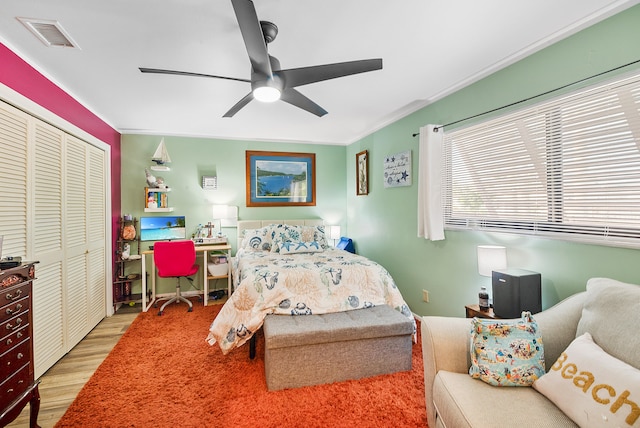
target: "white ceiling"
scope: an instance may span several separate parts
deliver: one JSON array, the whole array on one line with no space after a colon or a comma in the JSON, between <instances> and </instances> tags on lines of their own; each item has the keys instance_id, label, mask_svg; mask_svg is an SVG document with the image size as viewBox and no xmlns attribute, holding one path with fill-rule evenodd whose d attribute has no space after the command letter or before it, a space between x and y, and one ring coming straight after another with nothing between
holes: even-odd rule
<instances>
[{"instance_id":1,"label":"white ceiling","mask_svg":"<svg viewBox=\"0 0 640 428\"><path fill-rule=\"evenodd\" d=\"M283 102L264 104L254 101L230 119L221 116L251 89L248 83L227 80L141 73L137 67L170 69L250 79L250 64L230 0L2 0L0 10L0 41L121 133L192 136L231 139L291 141L330 144L349 144L394 121L521 58L639 2L635 0L438 0L333 0L311 1L289 0L254 0L259 19L274 22L280 30L277 39L269 45L269 52L280 60L283 69L362 59L383 58L383 69L299 87L300 91L330 113L320 118ZM81 49L46 47L15 18L24 17L58 21Z\"/></svg>"}]
</instances>

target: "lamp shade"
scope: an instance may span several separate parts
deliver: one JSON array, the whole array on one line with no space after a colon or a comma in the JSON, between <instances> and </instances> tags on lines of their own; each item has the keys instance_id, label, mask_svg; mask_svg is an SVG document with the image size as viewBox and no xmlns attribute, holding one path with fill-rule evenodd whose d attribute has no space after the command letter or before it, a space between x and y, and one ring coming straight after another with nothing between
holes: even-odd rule
<instances>
[{"instance_id":1,"label":"lamp shade","mask_svg":"<svg viewBox=\"0 0 640 428\"><path fill-rule=\"evenodd\" d=\"M506 252L506 248L502 246L483 245L477 247L478 271L480 275L489 277L492 276L492 271L497 270L504 269L507 267Z\"/></svg>"},{"instance_id":2,"label":"lamp shade","mask_svg":"<svg viewBox=\"0 0 640 428\"><path fill-rule=\"evenodd\" d=\"M330 226L330 231L329 229L330 235L330 239L335 240L336 240L340 239L341 235L341 230L340 226Z\"/></svg>"},{"instance_id":3,"label":"lamp shade","mask_svg":"<svg viewBox=\"0 0 640 428\"><path fill-rule=\"evenodd\" d=\"M213 219L223 219L227 218L228 206L226 205L213 205L212 208L212 215Z\"/></svg>"}]
</instances>

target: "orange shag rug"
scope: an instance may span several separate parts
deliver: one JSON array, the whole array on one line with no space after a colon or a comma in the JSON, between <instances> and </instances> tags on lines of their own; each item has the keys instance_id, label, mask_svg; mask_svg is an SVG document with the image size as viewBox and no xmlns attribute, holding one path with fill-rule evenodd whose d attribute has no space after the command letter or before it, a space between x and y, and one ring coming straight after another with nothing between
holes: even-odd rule
<instances>
[{"instance_id":1,"label":"orange shag rug","mask_svg":"<svg viewBox=\"0 0 640 428\"><path fill-rule=\"evenodd\" d=\"M353 381L271 392L267 390L264 372L264 337L261 330L257 334L256 358L249 359L248 344L234 350L225 356L217 346L209 346L205 341L210 324L219 311L220 305L205 307L195 301L193 312L187 313L185 304L170 305L160 318L155 310L139 314L108 356L80 392L56 427L270 427L293 426L316 427L427 427L421 343L413 344L412 370Z\"/></svg>"}]
</instances>

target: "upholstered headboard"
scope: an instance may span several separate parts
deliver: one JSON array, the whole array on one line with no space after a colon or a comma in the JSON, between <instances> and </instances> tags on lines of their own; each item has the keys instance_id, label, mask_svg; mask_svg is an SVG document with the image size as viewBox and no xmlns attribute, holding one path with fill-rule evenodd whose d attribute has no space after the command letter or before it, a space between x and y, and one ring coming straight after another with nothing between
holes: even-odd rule
<instances>
[{"instance_id":1,"label":"upholstered headboard","mask_svg":"<svg viewBox=\"0 0 640 428\"><path fill-rule=\"evenodd\" d=\"M315 226L324 225L324 220L320 219L296 219L292 220L239 220L237 226L237 244L239 247L244 236L244 230L249 229L257 229L272 224L282 224L304 226Z\"/></svg>"}]
</instances>

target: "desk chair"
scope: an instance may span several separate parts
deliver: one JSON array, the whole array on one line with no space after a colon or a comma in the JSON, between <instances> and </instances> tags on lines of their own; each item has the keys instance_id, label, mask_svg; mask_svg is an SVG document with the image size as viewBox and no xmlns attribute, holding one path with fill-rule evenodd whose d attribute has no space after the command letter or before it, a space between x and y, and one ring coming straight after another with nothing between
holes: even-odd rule
<instances>
[{"instance_id":1,"label":"desk chair","mask_svg":"<svg viewBox=\"0 0 640 428\"><path fill-rule=\"evenodd\" d=\"M180 286L180 277L188 277L198 272L199 265L195 264L196 256L194 241L189 240L183 240L179 241L170 241L156 242L154 245L154 261L158 272L158 276L163 277L176 277L176 295L168 300L162 305L158 315L162 315L165 307L174 302L178 303L182 301L186 302L189 306L188 312L191 312L193 307L191 302L181 295Z\"/></svg>"}]
</instances>

